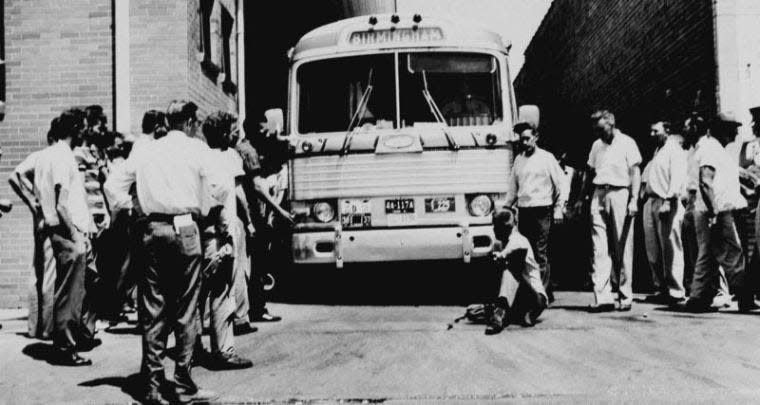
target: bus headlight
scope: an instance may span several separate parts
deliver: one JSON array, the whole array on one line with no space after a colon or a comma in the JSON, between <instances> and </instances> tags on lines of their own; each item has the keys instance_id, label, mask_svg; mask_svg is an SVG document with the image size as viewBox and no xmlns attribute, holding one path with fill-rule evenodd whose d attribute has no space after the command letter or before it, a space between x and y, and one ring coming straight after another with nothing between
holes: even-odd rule
<instances>
[{"instance_id":1,"label":"bus headlight","mask_svg":"<svg viewBox=\"0 0 760 405\"><path fill-rule=\"evenodd\" d=\"M493 206L491 199L486 195L477 195L470 199L469 206L469 211L473 216L482 217L490 214Z\"/></svg>"},{"instance_id":2,"label":"bus headlight","mask_svg":"<svg viewBox=\"0 0 760 405\"><path fill-rule=\"evenodd\" d=\"M318 202L313 205L312 210L313 216L319 221L325 223L329 222L334 219L335 215L335 211L333 207L329 203L325 202Z\"/></svg>"}]
</instances>

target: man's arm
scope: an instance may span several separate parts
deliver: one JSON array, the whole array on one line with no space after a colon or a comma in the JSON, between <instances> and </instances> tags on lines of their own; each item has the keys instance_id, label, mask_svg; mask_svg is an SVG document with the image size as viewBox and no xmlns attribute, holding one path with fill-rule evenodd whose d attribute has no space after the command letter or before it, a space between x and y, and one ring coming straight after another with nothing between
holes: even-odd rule
<instances>
[{"instance_id":1,"label":"man's arm","mask_svg":"<svg viewBox=\"0 0 760 405\"><path fill-rule=\"evenodd\" d=\"M276 212L284 219L292 224L293 220L292 216L279 205L272 197L269 192L268 187L268 182L263 177L259 176L254 176L253 181L255 193L271 208Z\"/></svg>"},{"instance_id":2,"label":"man's arm","mask_svg":"<svg viewBox=\"0 0 760 405\"><path fill-rule=\"evenodd\" d=\"M135 183L136 175L136 161L130 158L112 172L103 185L103 190L109 203L109 208L114 212L123 209L131 208L132 202L132 197L130 194L130 188Z\"/></svg>"},{"instance_id":3,"label":"man's arm","mask_svg":"<svg viewBox=\"0 0 760 405\"><path fill-rule=\"evenodd\" d=\"M715 169L711 166L700 166L699 185L703 201L707 208L707 212L712 215L716 215L715 208L716 207L715 200L714 185Z\"/></svg>"},{"instance_id":4,"label":"man's arm","mask_svg":"<svg viewBox=\"0 0 760 405\"><path fill-rule=\"evenodd\" d=\"M67 188L62 187L60 184L55 184L55 193L56 211L61 225L63 225L67 230L72 238L76 237L80 233L74 225L67 205L69 196L69 192Z\"/></svg>"},{"instance_id":5,"label":"man's arm","mask_svg":"<svg viewBox=\"0 0 760 405\"><path fill-rule=\"evenodd\" d=\"M508 208L514 206L517 200L517 195L519 187L515 171L515 165L513 165L509 175L509 179L508 180L509 184L509 188L507 194L506 201L505 203Z\"/></svg>"},{"instance_id":6,"label":"man's arm","mask_svg":"<svg viewBox=\"0 0 760 405\"><path fill-rule=\"evenodd\" d=\"M638 197L640 192L641 184L641 175L639 165L635 164L630 168L631 186L629 202L628 207L628 216L635 216L638 211Z\"/></svg>"},{"instance_id":7,"label":"man's arm","mask_svg":"<svg viewBox=\"0 0 760 405\"><path fill-rule=\"evenodd\" d=\"M236 180L236 184L235 191L238 216L242 221L247 234L250 236L254 233L253 225L250 214L248 200L246 193L243 186L243 181L244 177L237 177Z\"/></svg>"},{"instance_id":8,"label":"man's arm","mask_svg":"<svg viewBox=\"0 0 760 405\"><path fill-rule=\"evenodd\" d=\"M25 179L28 183L28 180L23 178L21 174L14 171L8 180L10 185L13 190L25 204L26 204L33 216L39 216L39 205L33 191L33 187L28 187L24 184Z\"/></svg>"},{"instance_id":9,"label":"man's arm","mask_svg":"<svg viewBox=\"0 0 760 405\"><path fill-rule=\"evenodd\" d=\"M584 204L587 199L591 197L591 195L593 188L593 179L595 175L594 169L589 166L581 172L581 179L580 190L578 194L578 198L574 206L574 210L576 214L580 214Z\"/></svg>"}]
</instances>

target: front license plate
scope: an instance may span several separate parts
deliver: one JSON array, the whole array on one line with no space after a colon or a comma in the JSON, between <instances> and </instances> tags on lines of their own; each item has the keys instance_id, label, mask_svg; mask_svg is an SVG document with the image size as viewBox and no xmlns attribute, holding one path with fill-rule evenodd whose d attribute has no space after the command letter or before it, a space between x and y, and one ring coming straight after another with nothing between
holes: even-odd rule
<instances>
[{"instance_id":1,"label":"front license plate","mask_svg":"<svg viewBox=\"0 0 760 405\"><path fill-rule=\"evenodd\" d=\"M371 227L371 209L369 200L355 199L351 199L347 200L341 200L341 223L344 228L352 228Z\"/></svg>"},{"instance_id":2,"label":"front license plate","mask_svg":"<svg viewBox=\"0 0 760 405\"><path fill-rule=\"evenodd\" d=\"M456 208L455 201L454 197L438 197L434 198L425 198L425 213L436 213L455 212Z\"/></svg>"},{"instance_id":3,"label":"front license plate","mask_svg":"<svg viewBox=\"0 0 760 405\"><path fill-rule=\"evenodd\" d=\"M390 199L385 201L385 214L414 214L415 210L415 206L414 199L408 198L410 199Z\"/></svg>"},{"instance_id":4,"label":"front license plate","mask_svg":"<svg viewBox=\"0 0 760 405\"><path fill-rule=\"evenodd\" d=\"M416 217L414 213L405 213L403 214L387 214L387 218L388 226L400 226L411 225L416 222Z\"/></svg>"}]
</instances>

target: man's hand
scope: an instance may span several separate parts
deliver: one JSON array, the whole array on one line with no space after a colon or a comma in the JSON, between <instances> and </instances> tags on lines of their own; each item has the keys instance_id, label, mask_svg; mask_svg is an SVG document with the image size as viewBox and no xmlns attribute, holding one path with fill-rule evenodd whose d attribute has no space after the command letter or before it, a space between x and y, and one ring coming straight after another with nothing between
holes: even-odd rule
<instances>
[{"instance_id":1,"label":"man's hand","mask_svg":"<svg viewBox=\"0 0 760 405\"><path fill-rule=\"evenodd\" d=\"M572 210L574 215L579 216L582 214L584 206L584 202L583 200L579 200L574 203Z\"/></svg>"},{"instance_id":2,"label":"man's hand","mask_svg":"<svg viewBox=\"0 0 760 405\"><path fill-rule=\"evenodd\" d=\"M638 202L634 199L629 202L628 207L628 216L633 217L637 215L638 211Z\"/></svg>"},{"instance_id":3,"label":"man's hand","mask_svg":"<svg viewBox=\"0 0 760 405\"><path fill-rule=\"evenodd\" d=\"M671 201L667 200L660 206L659 211L659 215L662 216L666 216L670 214L671 210Z\"/></svg>"},{"instance_id":4,"label":"man's hand","mask_svg":"<svg viewBox=\"0 0 760 405\"><path fill-rule=\"evenodd\" d=\"M562 224L564 221L565 211L565 207L560 207L558 206L554 208L554 213L553 218L554 224Z\"/></svg>"}]
</instances>

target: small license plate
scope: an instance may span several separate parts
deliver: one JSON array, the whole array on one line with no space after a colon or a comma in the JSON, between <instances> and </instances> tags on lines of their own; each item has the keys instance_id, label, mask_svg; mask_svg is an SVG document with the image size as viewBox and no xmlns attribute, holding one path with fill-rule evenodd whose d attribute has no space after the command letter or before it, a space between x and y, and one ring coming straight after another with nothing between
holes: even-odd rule
<instances>
[{"instance_id":1,"label":"small license plate","mask_svg":"<svg viewBox=\"0 0 760 405\"><path fill-rule=\"evenodd\" d=\"M454 197L438 197L434 198L425 198L425 213L436 213L455 212L456 210L455 200Z\"/></svg>"},{"instance_id":2,"label":"small license plate","mask_svg":"<svg viewBox=\"0 0 760 405\"><path fill-rule=\"evenodd\" d=\"M341 225L345 228L354 228L371 227L371 208L369 200L357 199L350 199L348 200L341 200Z\"/></svg>"},{"instance_id":3,"label":"small license plate","mask_svg":"<svg viewBox=\"0 0 760 405\"><path fill-rule=\"evenodd\" d=\"M400 226L411 225L415 224L416 220L416 215L413 213L405 213L401 214L388 214L386 215L388 226Z\"/></svg>"},{"instance_id":4,"label":"small license plate","mask_svg":"<svg viewBox=\"0 0 760 405\"><path fill-rule=\"evenodd\" d=\"M415 210L415 204L414 199L408 198L410 199L390 199L385 201L385 214L414 214Z\"/></svg>"}]
</instances>

